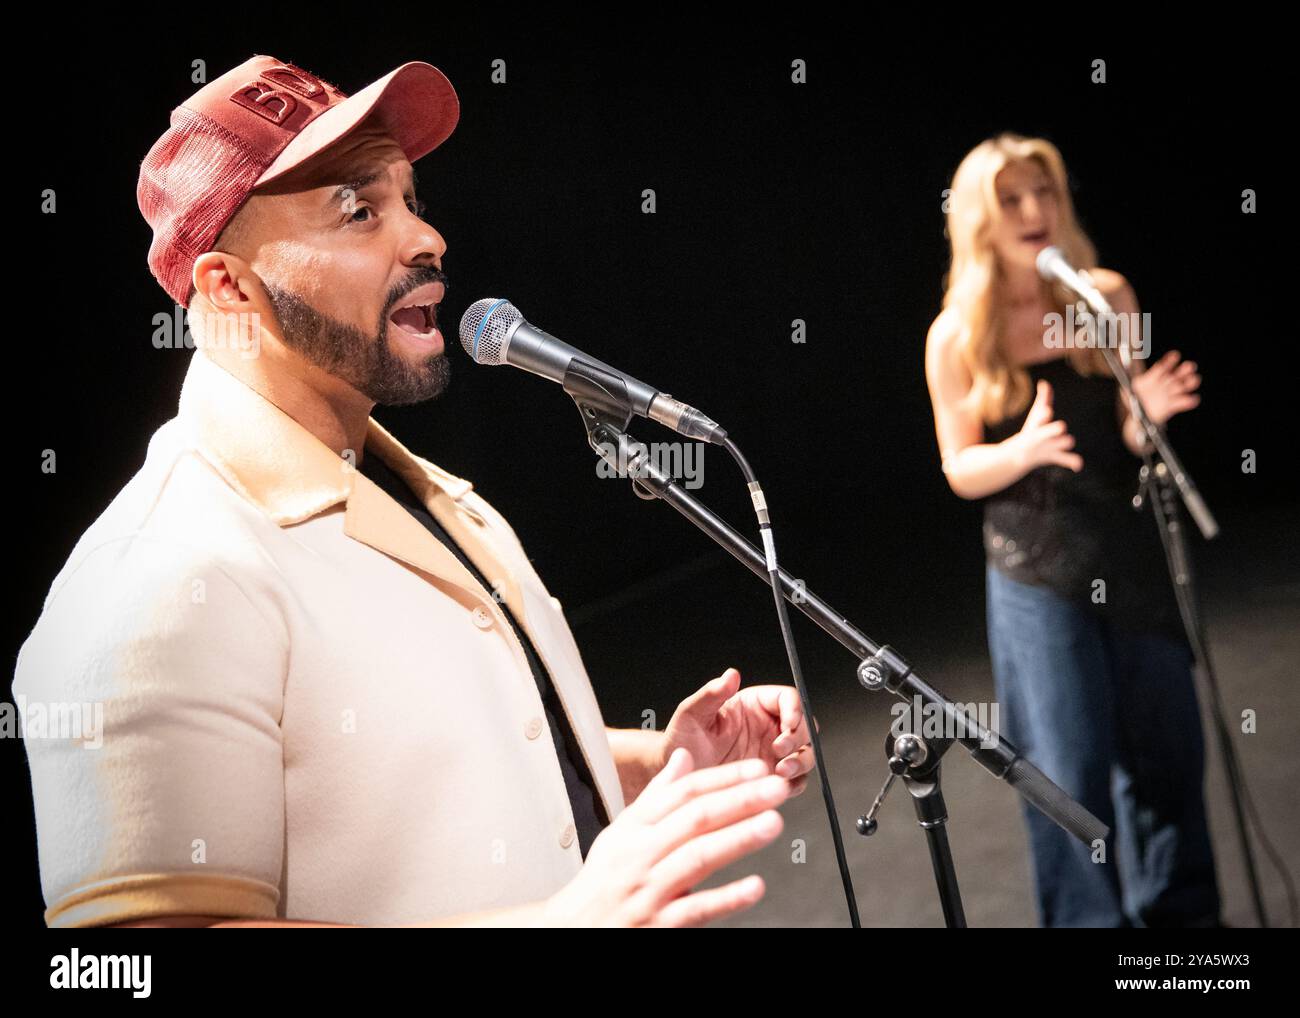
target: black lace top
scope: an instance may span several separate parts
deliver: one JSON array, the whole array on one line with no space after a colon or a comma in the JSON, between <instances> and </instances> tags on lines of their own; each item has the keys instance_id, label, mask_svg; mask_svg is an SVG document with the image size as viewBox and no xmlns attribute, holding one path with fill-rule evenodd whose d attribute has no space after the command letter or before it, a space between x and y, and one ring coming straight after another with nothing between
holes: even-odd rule
<instances>
[{"instance_id":1,"label":"black lace top","mask_svg":"<svg viewBox=\"0 0 1300 1018\"><path fill-rule=\"evenodd\" d=\"M1124 446L1117 414L1117 384L1110 375L1083 376L1064 357L1027 367L1033 385L1045 378L1052 387L1054 417L1065 421L1084 464L1080 472L1053 465L1036 468L1007 488L986 498L983 531L988 564L1018 582L1047 587L1108 617L1119 626L1184 638L1152 508L1147 504L1139 514L1132 507L1141 461ZM1027 410L985 429L985 442L1001 442L1021 429Z\"/></svg>"}]
</instances>

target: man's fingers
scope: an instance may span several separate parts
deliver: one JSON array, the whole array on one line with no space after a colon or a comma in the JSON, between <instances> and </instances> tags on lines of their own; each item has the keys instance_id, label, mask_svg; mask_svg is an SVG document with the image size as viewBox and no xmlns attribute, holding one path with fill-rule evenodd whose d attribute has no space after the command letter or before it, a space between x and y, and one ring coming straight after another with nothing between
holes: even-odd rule
<instances>
[{"instance_id":1,"label":"man's fingers","mask_svg":"<svg viewBox=\"0 0 1300 1018\"><path fill-rule=\"evenodd\" d=\"M784 687L780 695L780 715L782 727L789 732L795 732L800 728L802 720L802 707L797 689L793 687Z\"/></svg>"},{"instance_id":2,"label":"man's fingers","mask_svg":"<svg viewBox=\"0 0 1300 1018\"><path fill-rule=\"evenodd\" d=\"M779 835L784 826L782 816L772 809L722 829L693 838L670 853L650 869L645 882L651 893L666 902L689 890L717 871L770 843Z\"/></svg>"},{"instance_id":3,"label":"man's fingers","mask_svg":"<svg viewBox=\"0 0 1300 1018\"><path fill-rule=\"evenodd\" d=\"M815 765L815 757L811 745L805 745L796 752L778 763L775 772L780 776L791 779L811 771Z\"/></svg>"},{"instance_id":4,"label":"man's fingers","mask_svg":"<svg viewBox=\"0 0 1300 1018\"><path fill-rule=\"evenodd\" d=\"M692 840L777 807L789 796L789 783L784 778L770 774L765 777L700 795L687 802L655 824L650 832L650 858L660 860Z\"/></svg>"},{"instance_id":5,"label":"man's fingers","mask_svg":"<svg viewBox=\"0 0 1300 1018\"><path fill-rule=\"evenodd\" d=\"M794 727L781 733L772 743L771 750L778 758L785 756L793 752L810 741L810 733L808 725L800 709L800 714L798 722Z\"/></svg>"},{"instance_id":6,"label":"man's fingers","mask_svg":"<svg viewBox=\"0 0 1300 1018\"><path fill-rule=\"evenodd\" d=\"M728 668L718 677L712 680L681 702L679 709L690 711L715 711L738 689L739 671L734 668Z\"/></svg>"},{"instance_id":7,"label":"man's fingers","mask_svg":"<svg viewBox=\"0 0 1300 1018\"><path fill-rule=\"evenodd\" d=\"M651 780L642 791L643 795L651 790L664 787L693 770L694 762L688 750L680 747L673 751L665 765L660 770Z\"/></svg>"},{"instance_id":8,"label":"man's fingers","mask_svg":"<svg viewBox=\"0 0 1300 1018\"><path fill-rule=\"evenodd\" d=\"M776 721L779 727L786 733L797 726L802 717L802 707L797 689L792 686L770 685L763 685L750 688L747 692L751 698L751 702L756 704Z\"/></svg>"},{"instance_id":9,"label":"man's fingers","mask_svg":"<svg viewBox=\"0 0 1300 1018\"><path fill-rule=\"evenodd\" d=\"M711 888L678 898L660 909L651 926L683 927L697 926L751 907L765 895L765 885L761 877L752 875L718 888Z\"/></svg>"},{"instance_id":10,"label":"man's fingers","mask_svg":"<svg viewBox=\"0 0 1300 1018\"><path fill-rule=\"evenodd\" d=\"M694 760L689 751L682 747L678 747L672 752L664 765L650 780L637 798L625 808L624 813L635 816L646 813L649 806L659 800L674 783L694 770ZM653 823L659 817L652 815L644 821Z\"/></svg>"},{"instance_id":11,"label":"man's fingers","mask_svg":"<svg viewBox=\"0 0 1300 1018\"><path fill-rule=\"evenodd\" d=\"M724 789L768 775L772 771L765 761L754 758L701 769L680 775L657 786L651 781L628 809L641 807L638 812L643 823L656 824L678 809L685 803L698 796ZM675 752L686 752L680 749Z\"/></svg>"}]
</instances>

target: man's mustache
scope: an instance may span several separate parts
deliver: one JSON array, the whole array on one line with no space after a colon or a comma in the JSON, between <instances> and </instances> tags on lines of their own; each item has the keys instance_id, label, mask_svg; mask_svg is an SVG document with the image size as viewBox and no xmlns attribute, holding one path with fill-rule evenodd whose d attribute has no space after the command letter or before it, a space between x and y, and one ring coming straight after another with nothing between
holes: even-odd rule
<instances>
[{"instance_id":1,"label":"man's mustache","mask_svg":"<svg viewBox=\"0 0 1300 1018\"><path fill-rule=\"evenodd\" d=\"M441 282L446 291L450 292L450 284L448 279L441 270L431 266L424 266L413 270L412 274L396 289L390 295L385 307L384 319L394 306L412 292L422 286L435 282Z\"/></svg>"}]
</instances>

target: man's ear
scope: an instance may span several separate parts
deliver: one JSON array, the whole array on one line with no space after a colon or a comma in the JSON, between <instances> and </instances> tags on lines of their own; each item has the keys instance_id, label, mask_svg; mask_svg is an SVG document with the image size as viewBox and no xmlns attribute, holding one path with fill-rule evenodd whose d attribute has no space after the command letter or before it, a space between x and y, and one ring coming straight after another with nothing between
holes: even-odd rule
<instances>
[{"instance_id":1,"label":"man's ear","mask_svg":"<svg viewBox=\"0 0 1300 1018\"><path fill-rule=\"evenodd\" d=\"M267 298L260 280L243 259L226 252L211 251L200 255L193 266L192 281L197 293L202 295L211 307L219 313L245 314L267 310Z\"/></svg>"}]
</instances>

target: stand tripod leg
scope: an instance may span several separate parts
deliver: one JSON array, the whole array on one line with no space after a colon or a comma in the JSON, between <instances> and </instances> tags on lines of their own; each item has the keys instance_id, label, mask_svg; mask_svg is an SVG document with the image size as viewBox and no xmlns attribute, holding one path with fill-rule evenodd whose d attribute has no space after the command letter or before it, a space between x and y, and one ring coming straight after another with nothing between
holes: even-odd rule
<instances>
[{"instance_id":1,"label":"stand tripod leg","mask_svg":"<svg viewBox=\"0 0 1300 1018\"><path fill-rule=\"evenodd\" d=\"M932 778L925 781L903 777L911 795L919 826L925 831L934 874L946 926L950 928L968 928L946 829L947 817L946 807L939 784L937 767Z\"/></svg>"}]
</instances>

